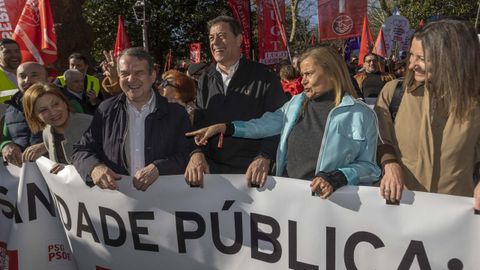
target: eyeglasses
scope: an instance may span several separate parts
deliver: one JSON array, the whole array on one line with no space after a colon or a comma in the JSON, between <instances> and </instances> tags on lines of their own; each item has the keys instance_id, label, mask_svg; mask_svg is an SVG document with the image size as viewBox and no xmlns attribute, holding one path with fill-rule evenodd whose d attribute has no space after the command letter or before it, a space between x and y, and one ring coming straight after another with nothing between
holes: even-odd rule
<instances>
[{"instance_id":1,"label":"eyeglasses","mask_svg":"<svg viewBox=\"0 0 480 270\"><path fill-rule=\"evenodd\" d=\"M178 88L179 87L173 84L167 80L166 79L162 79L159 85L159 87L164 88L168 86L170 86L174 88Z\"/></svg>"},{"instance_id":2,"label":"eyeglasses","mask_svg":"<svg viewBox=\"0 0 480 270\"><path fill-rule=\"evenodd\" d=\"M367 63L369 63L374 62L374 63L379 61L375 59L370 59L365 61Z\"/></svg>"}]
</instances>

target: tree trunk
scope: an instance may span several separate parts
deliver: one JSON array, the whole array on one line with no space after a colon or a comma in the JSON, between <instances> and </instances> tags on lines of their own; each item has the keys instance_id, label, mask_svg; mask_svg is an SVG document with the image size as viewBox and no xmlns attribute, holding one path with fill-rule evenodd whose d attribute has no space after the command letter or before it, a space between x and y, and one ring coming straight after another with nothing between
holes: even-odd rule
<instances>
[{"instance_id":1,"label":"tree trunk","mask_svg":"<svg viewBox=\"0 0 480 270\"><path fill-rule=\"evenodd\" d=\"M289 43L292 43L294 39L295 35L297 22L298 18L297 9L298 11L298 5L300 1L301 0L291 0L290 2L291 8L291 12L292 24L290 36L289 41Z\"/></svg>"}]
</instances>

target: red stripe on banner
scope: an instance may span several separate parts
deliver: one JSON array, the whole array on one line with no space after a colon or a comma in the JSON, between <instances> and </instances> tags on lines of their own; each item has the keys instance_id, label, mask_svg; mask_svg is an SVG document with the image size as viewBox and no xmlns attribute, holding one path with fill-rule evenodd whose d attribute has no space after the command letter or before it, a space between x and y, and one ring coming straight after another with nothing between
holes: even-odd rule
<instances>
[{"instance_id":1,"label":"red stripe on banner","mask_svg":"<svg viewBox=\"0 0 480 270\"><path fill-rule=\"evenodd\" d=\"M111 270L109 268L99 267L101 266L96 266L96 270Z\"/></svg>"},{"instance_id":2,"label":"red stripe on banner","mask_svg":"<svg viewBox=\"0 0 480 270\"><path fill-rule=\"evenodd\" d=\"M18 251L16 250L7 250L8 259L9 263L8 270L17 270L19 269L18 260Z\"/></svg>"}]
</instances>

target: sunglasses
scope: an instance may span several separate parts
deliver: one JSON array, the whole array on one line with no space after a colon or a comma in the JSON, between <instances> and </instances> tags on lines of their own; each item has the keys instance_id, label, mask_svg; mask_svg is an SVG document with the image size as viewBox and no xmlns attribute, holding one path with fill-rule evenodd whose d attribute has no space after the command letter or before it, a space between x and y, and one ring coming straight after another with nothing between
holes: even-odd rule
<instances>
[{"instance_id":1,"label":"sunglasses","mask_svg":"<svg viewBox=\"0 0 480 270\"><path fill-rule=\"evenodd\" d=\"M164 88L168 86L170 86L174 88L178 88L179 87L173 84L167 80L166 79L162 79L160 82L159 87Z\"/></svg>"},{"instance_id":2,"label":"sunglasses","mask_svg":"<svg viewBox=\"0 0 480 270\"><path fill-rule=\"evenodd\" d=\"M370 59L365 61L367 63L369 63L374 62L374 63L379 61L375 59Z\"/></svg>"}]
</instances>

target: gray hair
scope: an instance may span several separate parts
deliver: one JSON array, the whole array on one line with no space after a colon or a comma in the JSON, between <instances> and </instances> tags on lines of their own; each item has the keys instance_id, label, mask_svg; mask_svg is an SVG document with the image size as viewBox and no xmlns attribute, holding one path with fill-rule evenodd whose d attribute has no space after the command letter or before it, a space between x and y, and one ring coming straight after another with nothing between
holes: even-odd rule
<instances>
[{"instance_id":1,"label":"gray hair","mask_svg":"<svg viewBox=\"0 0 480 270\"><path fill-rule=\"evenodd\" d=\"M75 69L69 69L65 71L63 75L65 79L65 81L69 81L75 73L76 74L80 74L83 78L84 74L83 73Z\"/></svg>"},{"instance_id":2,"label":"gray hair","mask_svg":"<svg viewBox=\"0 0 480 270\"><path fill-rule=\"evenodd\" d=\"M133 56L141 60L146 60L148 64L148 70L151 74L154 70L154 61L150 54L141 47L133 47L124 50L120 53L117 62L118 60L118 64L123 56ZM117 65L117 68L119 68L119 65Z\"/></svg>"}]
</instances>

